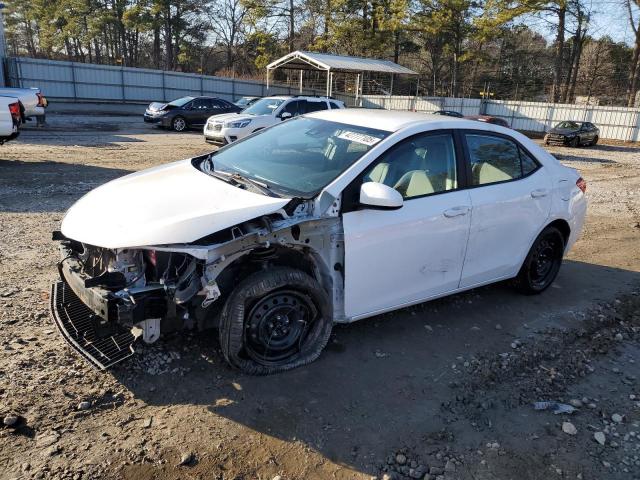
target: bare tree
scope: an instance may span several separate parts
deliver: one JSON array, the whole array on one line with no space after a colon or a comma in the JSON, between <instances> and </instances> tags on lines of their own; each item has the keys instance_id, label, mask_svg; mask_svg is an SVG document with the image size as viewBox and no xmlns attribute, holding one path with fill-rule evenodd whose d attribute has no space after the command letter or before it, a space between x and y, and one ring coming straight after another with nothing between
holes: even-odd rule
<instances>
[{"instance_id":1,"label":"bare tree","mask_svg":"<svg viewBox=\"0 0 640 480\"><path fill-rule=\"evenodd\" d=\"M635 35L635 43L629 70L629 74L627 94L627 105L630 107L634 106L638 89L638 86L640 74L639 55L640 57L640 24L637 24L633 14L632 1L636 7L640 7L640 0L626 0L625 1L628 13L629 21Z\"/></svg>"},{"instance_id":2,"label":"bare tree","mask_svg":"<svg viewBox=\"0 0 640 480\"><path fill-rule=\"evenodd\" d=\"M247 16L248 10L244 3L240 0L216 0L207 10L210 22L210 27L216 38L216 43L223 46L225 54L225 67L231 69L234 64L236 50L239 43L243 40L244 36L245 17Z\"/></svg>"}]
</instances>

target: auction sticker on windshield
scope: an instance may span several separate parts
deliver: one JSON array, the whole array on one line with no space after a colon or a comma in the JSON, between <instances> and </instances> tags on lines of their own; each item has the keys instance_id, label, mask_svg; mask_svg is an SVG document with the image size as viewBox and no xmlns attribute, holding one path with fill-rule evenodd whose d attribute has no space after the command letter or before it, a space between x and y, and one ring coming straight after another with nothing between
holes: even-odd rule
<instances>
[{"instance_id":1,"label":"auction sticker on windshield","mask_svg":"<svg viewBox=\"0 0 640 480\"><path fill-rule=\"evenodd\" d=\"M369 146L373 146L382 139L376 137L361 133L350 131L343 131L338 137L338 138L359 143Z\"/></svg>"}]
</instances>

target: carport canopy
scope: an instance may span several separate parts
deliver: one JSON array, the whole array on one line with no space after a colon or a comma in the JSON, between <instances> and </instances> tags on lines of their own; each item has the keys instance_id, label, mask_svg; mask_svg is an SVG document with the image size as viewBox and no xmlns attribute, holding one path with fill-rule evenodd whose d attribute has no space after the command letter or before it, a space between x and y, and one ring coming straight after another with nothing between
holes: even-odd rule
<instances>
[{"instance_id":1,"label":"carport canopy","mask_svg":"<svg viewBox=\"0 0 640 480\"><path fill-rule=\"evenodd\" d=\"M362 90L363 72L388 73L391 77L390 96L393 90L393 78L395 74L412 75L418 75L418 73L391 61L385 60L337 55L302 51L294 51L274 61L267 66L267 90L269 87L270 73L278 68L300 71L300 83L299 88L301 94L303 87L302 82L304 70L327 71L327 81L326 94L331 97L332 92L332 77L334 73L349 73L357 75L356 99Z\"/></svg>"}]
</instances>

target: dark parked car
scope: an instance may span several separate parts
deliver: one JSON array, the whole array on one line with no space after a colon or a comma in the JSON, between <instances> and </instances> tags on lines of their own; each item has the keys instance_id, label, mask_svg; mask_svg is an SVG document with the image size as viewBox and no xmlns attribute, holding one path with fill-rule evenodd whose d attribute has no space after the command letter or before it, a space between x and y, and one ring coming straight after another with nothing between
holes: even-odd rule
<instances>
[{"instance_id":1,"label":"dark parked car","mask_svg":"<svg viewBox=\"0 0 640 480\"><path fill-rule=\"evenodd\" d=\"M487 115L474 115L472 116L465 116L464 118L493 124L505 127L510 129L510 126L507 121L501 118L493 116Z\"/></svg>"},{"instance_id":2,"label":"dark parked car","mask_svg":"<svg viewBox=\"0 0 640 480\"><path fill-rule=\"evenodd\" d=\"M200 127L204 126L208 118L213 115L238 112L243 109L223 99L212 97L198 97L186 96L167 103L162 103L154 102L149 105L144 115L144 121L150 123L156 124L161 127L170 128L179 132L192 127Z\"/></svg>"},{"instance_id":3,"label":"dark parked car","mask_svg":"<svg viewBox=\"0 0 640 480\"><path fill-rule=\"evenodd\" d=\"M544 140L545 145L553 144L558 145L567 145L573 147L578 147L582 145L591 146L597 144L599 137L599 129L593 124L589 122L563 121L559 123L546 134Z\"/></svg>"},{"instance_id":4,"label":"dark parked car","mask_svg":"<svg viewBox=\"0 0 640 480\"><path fill-rule=\"evenodd\" d=\"M246 96L238 99L234 102L235 105L243 109L244 109L250 106L263 97L256 97Z\"/></svg>"},{"instance_id":5,"label":"dark parked car","mask_svg":"<svg viewBox=\"0 0 640 480\"><path fill-rule=\"evenodd\" d=\"M460 113L455 111L445 110L440 110L432 112L432 114L439 115L449 116L459 118L463 118L463 115Z\"/></svg>"}]
</instances>

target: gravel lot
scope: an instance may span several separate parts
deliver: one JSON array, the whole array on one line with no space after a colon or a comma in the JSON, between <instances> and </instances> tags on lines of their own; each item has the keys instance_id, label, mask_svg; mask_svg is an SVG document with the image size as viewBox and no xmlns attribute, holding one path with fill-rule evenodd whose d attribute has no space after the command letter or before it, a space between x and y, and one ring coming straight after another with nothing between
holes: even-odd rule
<instances>
[{"instance_id":1,"label":"gravel lot","mask_svg":"<svg viewBox=\"0 0 640 480\"><path fill-rule=\"evenodd\" d=\"M172 336L140 351L133 360L103 374L95 371L64 344L48 315L49 285L56 277L57 251L49 233L58 227L65 210L85 192L111 179L139 169L210 151L197 131L179 135L149 128L136 117L76 118L64 115L48 117L50 128L26 130L19 139L0 148L0 419L0 478L161 478L244 479L385 478L464 479L640 479L640 148L612 144L580 149L551 148L562 162L579 169L588 183L590 208L584 233L567 259L555 284L541 296L522 297L505 284L490 286L335 329L329 347L317 363L288 373L269 377L247 377L229 369L218 351L216 333ZM570 415L534 410L533 401L569 402L577 410Z\"/></svg>"}]
</instances>

